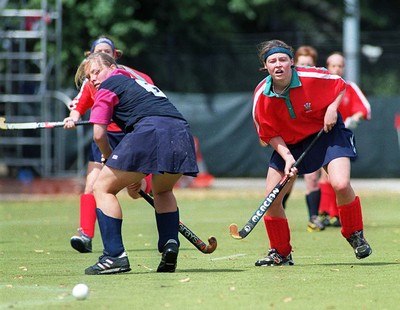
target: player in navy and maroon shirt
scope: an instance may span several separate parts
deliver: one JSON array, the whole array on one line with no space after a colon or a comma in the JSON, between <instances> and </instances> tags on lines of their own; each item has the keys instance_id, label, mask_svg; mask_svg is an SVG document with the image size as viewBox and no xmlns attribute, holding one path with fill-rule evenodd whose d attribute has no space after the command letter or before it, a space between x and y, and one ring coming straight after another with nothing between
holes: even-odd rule
<instances>
[{"instance_id":1,"label":"player in navy and maroon shirt","mask_svg":"<svg viewBox=\"0 0 400 310\"><path fill-rule=\"evenodd\" d=\"M354 145L352 132L345 127L338 109L346 88L346 83L342 78L336 75L331 75L326 69L311 67L293 67L293 49L284 42L277 40L261 43L259 56L263 66L262 71L267 71L269 75L257 86L254 93L253 110L253 120L259 137L264 143L272 146L274 150L270 160L266 182L266 193L271 192L285 174L294 177L298 174L312 173L322 167L328 172L333 187L337 196L342 224L341 232L353 248L357 258L361 259L370 255L372 251L363 234L363 225L361 205L350 184L350 158L356 157L356 151ZM284 189L266 212L264 220L270 243L270 249L267 256L257 261L255 266L294 265L291 253L290 231L282 200L288 188ZM296 160L307 147L322 127L325 131L298 167L292 167Z\"/></svg>"},{"instance_id":2,"label":"player in navy and maroon shirt","mask_svg":"<svg viewBox=\"0 0 400 310\"><path fill-rule=\"evenodd\" d=\"M196 176L198 172L194 143L188 123L160 89L142 80L132 78L127 71L118 69L114 59L105 53L96 53L89 56L83 63L85 74L97 90L89 121L94 124L93 137L103 156L107 161L94 185L94 194L97 205L96 211L104 248L103 254L97 263L85 270L85 274L102 274L126 272L130 270L130 264L123 245L121 232L122 222L122 212L116 194L130 184L139 182L147 175L152 174L152 192L154 197L157 227L159 235L158 249L163 255L156 272L175 272L179 247L178 233L179 225L179 214L173 188L182 175ZM107 135L107 127L111 119L124 131L125 136L115 149L111 148Z\"/></svg>"},{"instance_id":3,"label":"player in navy and maroon shirt","mask_svg":"<svg viewBox=\"0 0 400 310\"><path fill-rule=\"evenodd\" d=\"M80 195L80 225L77 235L71 237L70 242L71 246L76 250L82 253L92 252L92 239L94 239L96 219L96 202L93 193L93 185L99 174L102 167L101 160L101 153L96 144L92 140L89 157L84 193ZM74 122L78 120L93 106L96 90L92 84L83 76L77 71L76 82L77 86L82 83L79 93L71 102L69 106L70 110L70 115L64 119L65 128L70 129L76 128ZM108 54L115 59L122 57L122 51L115 48L114 42L109 37L101 36L92 43L90 51L85 52L85 57L96 52L102 52ZM107 126L108 136L113 149L123 138L124 134L120 128L113 122ZM141 187L148 194L151 189L151 183L148 176L139 184L131 184L127 189L129 195L135 199L141 197L138 192ZM124 69L130 74L132 78L137 78L147 82L153 84L152 79L146 74L128 67L119 65L119 67Z\"/></svg>"}]
</instances>

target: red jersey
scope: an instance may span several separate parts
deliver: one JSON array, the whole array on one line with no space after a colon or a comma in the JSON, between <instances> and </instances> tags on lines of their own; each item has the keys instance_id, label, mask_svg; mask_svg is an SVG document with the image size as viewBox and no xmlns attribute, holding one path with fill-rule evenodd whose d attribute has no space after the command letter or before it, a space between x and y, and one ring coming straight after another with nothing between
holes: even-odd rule
<instances>
[{"instance_id":1,"label":"red jersey","mask_svg":"<svg viewBox=\"0 0 400 310\"><path fill-rule=\"evenodd\" d=\"M327 108L346 87L346 82L340 77L336 75L331 75L325 68L307 67L296 67L292 69L292 79L288 90L285 94L279 95L275 94L272 90L272 79L270 75L258 85L255 90L253 100L253 119L255 127L261 140L267 143L274 137L280 136L284 140L286 144L294 144L319 131L324 125L324 119Z\"/></svg>"},{"instance_id":2,"label":"red jersey","mask_svg":"<svg viewBox=\"0 0 400 310\"><path fill-rule=\"evenodd\" d=\"M70 110L74 110L79 111L80 115L84 115L93 105L96 92L96 90L92 84L86 79L82 85L80 91L76 97L72 101L69 106ZM145 81L150 84L155 85L151 78L147 75L141 72L125 66L121 66L124 70L128 71L131 77L134 78L141 79ZM122 130L113 122L107 126L107 131L114 132L121 132Z\"/></svg>"},{"instance_id":3,"label":"red jersey","mask_svg":"<svg viewBox=\"0 0 400 310\"><path fill-rule=\"evenodd\" d=\"M347 85L346 91L338 109L341 114L344 122L348 117L353 115L358 112L362 112L365 119L370 121L371 117L371 108L369 103L367 99L359 88L356 84L352 82L348 82Z\"/></svg>"}]
</instances>

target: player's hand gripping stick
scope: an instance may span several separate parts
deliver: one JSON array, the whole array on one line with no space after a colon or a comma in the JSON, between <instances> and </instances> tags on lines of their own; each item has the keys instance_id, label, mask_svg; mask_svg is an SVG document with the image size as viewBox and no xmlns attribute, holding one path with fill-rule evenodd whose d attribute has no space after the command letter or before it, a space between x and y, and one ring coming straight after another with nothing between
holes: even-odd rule
<instances>
[{"instance_id":1,"label":"player's hand gripping stick","mask_svg":"<svg viewBox=\"0 0 400 310\"><path fill-rule=\"evenodd\" d=\"M17 130L38 129L49 129L59 127L63 127L65 122L61 121L49 122L37 122L15 123L6 123L6 119L4 117L0 117L0 129L5 130ZM77 121L76 120L75 125L87 125L91 123L88 121Z\"/></svg>"}]
</instances>

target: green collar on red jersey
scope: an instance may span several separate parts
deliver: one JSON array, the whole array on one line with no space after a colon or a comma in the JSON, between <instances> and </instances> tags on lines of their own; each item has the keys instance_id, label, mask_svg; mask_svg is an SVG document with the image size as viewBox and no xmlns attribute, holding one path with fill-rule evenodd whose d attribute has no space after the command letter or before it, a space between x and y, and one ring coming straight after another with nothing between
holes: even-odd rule
<instances>
[{"instance_id":1,"label":"green collar on red jersey","mask_svg":"<svg viewBox=\"0 0 400 310\"><path fill-rule=\"evenodd\" d=\"M263 94L268 97L275 97L284 99L286 105L291 118L296 118L295 111L294 113L293 107L290 101L289 93L289 89L299 87L302 85L297 73L295 69L293 67L292 69L292 76L290 84L288 88L284 93L280 95L273 92L272 87L272 79L271 75L267 76L266 81L266 86L264 90Z\"/></svg>"}]
</instances>

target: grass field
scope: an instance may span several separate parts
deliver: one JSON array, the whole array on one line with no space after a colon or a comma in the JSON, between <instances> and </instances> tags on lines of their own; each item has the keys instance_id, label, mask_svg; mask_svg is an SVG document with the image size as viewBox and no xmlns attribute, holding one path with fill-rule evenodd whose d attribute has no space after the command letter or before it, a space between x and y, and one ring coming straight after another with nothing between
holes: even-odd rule
<instances>
[{"instance_id":1,"label":"grass field","mask_svg":"<svg viewBox=\"0 0 400 310\"><path fill-rule=\"evenodd\" d=\"M380 193L373 191L359 192L364 210L365 234L373 249L372 256L364 260L356 260L350 245L341 237L339 228L327 228L324 232L310 233L306 231L306 210L303 191L298 190L293 193L287 211L292 233L293 256L296 266L264 268L254 266L254 262L265 254L269 245L262 221L245 240L234 240L229 236L228 225L235 221L240 229L262 201L262 192L258 190L176 190L181 212L181 220L205 242L210 235L215 235L218 241L218 248L213 254L207 255L200 252L182 237L177 272L172 274L159 274L155 272L161 256L156 250L157 238L153 209L144 201L132 201L123 192L120 196L124 212L123 237L133 271L125 274L104 276L84 276L84 269L95 262L102 251L101 239L97 229L94 241L94 253L81 255L70 248L69 241L78 225L78 196L37 196L21 201L0 201L0 309L330 309L398 309L400 304L399 290L400 262L400 222L399 209L400 193ZM91 291L89 298L83 301L75 300L71 293L73 286L78 283L86 283Z\"/></svg>"}]
</instances>

